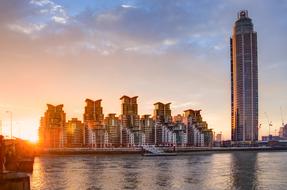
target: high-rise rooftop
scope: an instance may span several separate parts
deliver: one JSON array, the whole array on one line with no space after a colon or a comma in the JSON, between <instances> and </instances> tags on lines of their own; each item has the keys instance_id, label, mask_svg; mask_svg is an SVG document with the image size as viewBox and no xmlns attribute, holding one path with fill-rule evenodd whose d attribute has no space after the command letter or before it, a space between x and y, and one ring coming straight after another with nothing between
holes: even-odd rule
<instances>
[{"instance_id":1,"label":"high-rise rooftop","mask_svg":"<svg viewBox=\"0 0 287 190\"><path fill-rule=\"evenodd\" d=\"M248 15L248 11L243 10L238 13L238 18L233 28L233 33L230 42L231 70L231 111L232 137L232 141L258 141L258 78L257 43L257 34L253 28L253 24L251 19Z\"/></svg>"}]
</instances>

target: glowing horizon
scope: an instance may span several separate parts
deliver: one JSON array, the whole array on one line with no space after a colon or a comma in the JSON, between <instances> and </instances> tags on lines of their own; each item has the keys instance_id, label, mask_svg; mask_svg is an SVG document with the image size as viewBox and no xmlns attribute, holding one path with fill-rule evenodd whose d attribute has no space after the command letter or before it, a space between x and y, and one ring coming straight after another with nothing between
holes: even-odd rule
<instances>
[{"instance_id":1,"label":"glowing horizon","mask_svg":"<svg viewBox=\"0 0 287 190\"><path fill-rule=\"evenodd\" d=\"M268 133L266 112L273 125L272 134L281 127L282 120L287 120L287 109L286 88L287 78L285 72L287 68L286 62L287 58L286 50L287 38L285 34L287 27L285 19L287 3L283 2L277 4L269 1L256 0L251 2L247 0L239 1L187 1L162 0L152 1L147 0L93 1L84 0L80 3L61 0L13 0L0 2L0 84L1 88L0 99L0 117L4 134L10 136L10 118L6 111L13 111L13 135L37 142L40 118L46 110L46 103L63 104L68 120L75 116L82 121L85 98L102 99L104 114L113 113L120 114L120 97L125 94L132 96L138 96L139 114L152 114L153 104L158 101L171 102L172 115L182 114L185 109L201 109L203 118L216 133L222 131L225 139L230 139L231 127L230 114L230 70L229 39L237 12L243 8L248 10L258 33L259 97L259 121L262 125L258 138Z\"/></svg>"}]
</instances>

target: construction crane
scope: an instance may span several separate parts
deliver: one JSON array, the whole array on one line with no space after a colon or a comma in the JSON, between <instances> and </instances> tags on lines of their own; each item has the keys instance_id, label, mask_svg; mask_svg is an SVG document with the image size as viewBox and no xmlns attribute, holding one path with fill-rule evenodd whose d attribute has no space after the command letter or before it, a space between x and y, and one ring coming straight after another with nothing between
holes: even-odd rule
<instances>
[{"instance_id":1,"label":"construction crane","mask_svg":"<svg viewBox=\"0 0 287 190\"><path fill-rule=\"evenodd\" d=\"M282 126L283 128L285 125L283 117L283 114L282 107L280 107L281 116Z\"/></svg>"},{"instance_id":2,"label":"construction crane","mask_svg":"<svg viewBox=\"0 0 287 190\"><path fill-rule=\"evenodd\" d=\"M261 130L261 125L263 124L260 123L257 128L258 130L258 135L259 133L260 128Z\"/></svg>"},{"instance_id":3,"label":"construction crane","mask_svg":"<svg viewBox=\"0 0 287 190\"><path fill-rule=\"evenodd\" d=\"M269 138L270 136L270 129L272 125L272 121L270 121L267 113L265 111L265 115L268 123L269 131Z\"/></svg>"}]
</instances>

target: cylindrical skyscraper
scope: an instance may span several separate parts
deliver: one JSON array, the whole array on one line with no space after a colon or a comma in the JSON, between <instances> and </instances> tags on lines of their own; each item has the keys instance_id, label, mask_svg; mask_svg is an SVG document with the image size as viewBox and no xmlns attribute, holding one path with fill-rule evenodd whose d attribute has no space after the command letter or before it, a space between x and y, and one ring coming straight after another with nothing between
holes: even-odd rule
<instances>
[{"instance_id":1,"label":"cylindrical skyscraper","mask_svg":"<svg viewBox=\"0 0 287 190\"><path fill-rule=\"evenodd\" d=\"M257 46L257 33L253 29L253 25L252 21L248 16L248 12L245 10L238 12L238 18L234 25L233 30L232 38L230 39L231 67L231 114L232 128L231 132L232 141L258 141L258 69Z\"/></svg>"}]
</instances>

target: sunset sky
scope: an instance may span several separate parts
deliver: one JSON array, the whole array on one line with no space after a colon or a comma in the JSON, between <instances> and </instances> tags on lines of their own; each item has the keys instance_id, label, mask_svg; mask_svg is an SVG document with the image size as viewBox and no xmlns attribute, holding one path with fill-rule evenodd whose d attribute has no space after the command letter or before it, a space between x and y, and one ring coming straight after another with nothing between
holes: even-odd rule
<instances>
[{"instance_id":1,"label":"sunset sky","mask_svg":"<svg viewBox=\"0 0 287 190\"><path fill-rule=\"evenodd\" d=\"M68 120L72 117L82 118L86 98L103 100L104 113L120 113L120 99L121 95L138 96L139 114L152 114L153 104L158 101L171 102L173 115L181 113L186 109L202 109L203 117L216 132L223 132L225 139L230 138L230 63L229 40L238 10L247 9L258 33L259 79L259 123L263 123L259 136L268 134L266 113L273 124L272 133L281 126L280 106L283 112L283 118L287 123L287 52L287 1L279 0L210 0L70 0L0 0L0 117L4 134L9 134L10 120L7 110L13 112L13 135L36 141L39 121L46 109L46 104L63 104Z\"/></svg>"}]
</instances>

